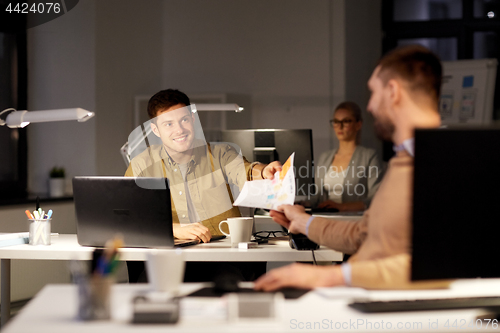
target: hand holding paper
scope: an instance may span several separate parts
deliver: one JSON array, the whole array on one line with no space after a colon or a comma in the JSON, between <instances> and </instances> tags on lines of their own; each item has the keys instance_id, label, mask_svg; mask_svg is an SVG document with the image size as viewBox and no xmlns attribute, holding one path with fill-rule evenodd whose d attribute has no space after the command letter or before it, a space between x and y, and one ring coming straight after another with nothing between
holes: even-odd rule
<instances>
[{"instance_id":1,"label":"hand holding paper","mask_svg":"<svg viewBox=\"0 0 500 333\"><path fill-rule=\"evenodd\" d=\"M292 153L282 168L281 172L277 172L272 180L267 179L251 181L245 183L240 194L234 203L234 206L239 206L260 208L267 209L277 209L278 205L287 204L293 205L295 198L295 177L293 167L294 153Z\"/></svg>"}]
</instances>

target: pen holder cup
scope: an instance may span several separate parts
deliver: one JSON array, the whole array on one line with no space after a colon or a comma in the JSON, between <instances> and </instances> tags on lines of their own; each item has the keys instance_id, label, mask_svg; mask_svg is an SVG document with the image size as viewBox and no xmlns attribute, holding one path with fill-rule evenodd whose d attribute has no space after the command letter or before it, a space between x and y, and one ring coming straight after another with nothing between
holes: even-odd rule
<instances>
[{"instance_id":1,"label":"pen holder cup","mask_svg":"<svg viewBox=\"0 0 500 333\"><path fill-rule=\"evenodd\" d=\"M47 219L28 219L29 225L29 245L51 245L51 218Z\"/></svg>"},{"instance_id":2,"label":"pen holder cup","mask_svg":"<svg viewBox=\"0 0 500 333\"><path fill-rule=\"evenodd\" d=\"M78 315L79 319L87 321L94 320L107 320L111 319L110 302L111 287L114 283L115 279L112 277L91 277L78 282L79 303L78 310Z\"/></svg>"}]
</instances>

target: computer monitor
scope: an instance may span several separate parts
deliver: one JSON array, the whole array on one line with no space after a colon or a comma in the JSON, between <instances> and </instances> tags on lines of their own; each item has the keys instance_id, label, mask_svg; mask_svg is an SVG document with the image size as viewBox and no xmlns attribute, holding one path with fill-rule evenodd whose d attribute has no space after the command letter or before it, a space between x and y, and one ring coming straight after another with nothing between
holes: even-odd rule
<instances>
[{"instance_id":1,"label":"computer monitor","mask_svg":"<svg viewBox=\"0 0 500 333\"><path fill-rule=\"evenodd\" d=\"M248 161L258 161L264 163L269 163L276 160L284 163L291 154L295 152L294 164L296 173L296 196L306 196L309 189L309 185L314 183L313 174L313 156L312 133L312 129L250 129L248 130L228 130L222 131L222 141L225 142L233 143L240 147L242 154Z\"/></svg>"},{"instance_id":2,"label":"computer monitor","mask_svg":"<svg viewBox=\"0 0 500 333\"><path fill-rule=\"evenodd\" d=\"M415 136L415 152L413 226L412 242L413 246L412 261L412 280L467 278L484 277L500 277L500 266L497 262L500 258L500 128L468 129L449 129L417 130Z\"/></svg>"}]
</instances>

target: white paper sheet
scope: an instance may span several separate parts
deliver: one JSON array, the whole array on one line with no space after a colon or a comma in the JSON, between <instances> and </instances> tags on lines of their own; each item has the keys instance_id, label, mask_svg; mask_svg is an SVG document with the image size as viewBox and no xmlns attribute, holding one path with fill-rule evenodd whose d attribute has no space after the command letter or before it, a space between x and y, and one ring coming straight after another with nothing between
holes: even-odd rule
<instances>
[{"instance_id":1,"label":"white paper sheet","mask_svg":"<svg viewBox=\"0 0 500 333\"><path fill-rule=\"evenodd\" d=\"M246 181L240 194L233 205L236 206L251 207L267 209L277 209L277 207L283 204L288 204L293 205L295 198L295 177L293 165L294 157L294 153L292 153L285 164L284 163L282 172L276 172L273 180L262 180Z\"/></svg>"}]
</instances>

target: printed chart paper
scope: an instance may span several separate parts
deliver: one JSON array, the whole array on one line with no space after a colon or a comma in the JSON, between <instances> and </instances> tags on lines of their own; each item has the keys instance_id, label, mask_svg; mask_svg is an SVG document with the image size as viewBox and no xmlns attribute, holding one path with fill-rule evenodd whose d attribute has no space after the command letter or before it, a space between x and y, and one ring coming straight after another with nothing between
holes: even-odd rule
<instances>
[{"instance_id":1,"label":"printed chart paper","mask_svg":"<svg viewBox=\"0 0 500 333\"><path fill-rule=\"evenodd\" d=\"M273 180L266 179L264 180L246 181L240 194L233 205L238 206L259 208L268 209L277 209L277 207L283 204L288 204L293 205L295 198L295 176L293 167L294 157L294 153L292 153L286 162L282 167L282 171L275 174Z\"/></svg>"}]
</instances>

